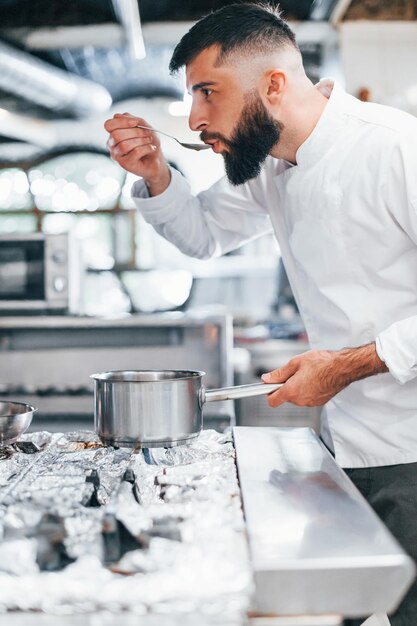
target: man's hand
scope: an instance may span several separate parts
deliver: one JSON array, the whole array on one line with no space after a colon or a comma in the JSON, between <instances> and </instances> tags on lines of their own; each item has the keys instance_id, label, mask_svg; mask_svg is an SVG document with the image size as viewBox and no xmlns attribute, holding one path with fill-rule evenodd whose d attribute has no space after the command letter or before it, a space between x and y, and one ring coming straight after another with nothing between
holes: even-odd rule
<instances>
[{"instance_id":1,"label":"man's hand","mask_svg":"<svg viewBox=\"0 0 417 626\"><path fill-rule=\"evenodd\" d=\"M110 136L107 143L111 157L116 161L126 170L144 179L151 196L160 194L167 188L170 182L170 171L161 151L159 140L153 132L138 128L137 125L150 126L144 119L133 116L128 113L116 114L110 119L105 122L104 127Z\"/></svg>"},{"instance_id":2,"label":"man's hand","mask_svg":"<svg viewBox=\"0 0 417 626\"><path fill-rule=\"evenodd\" d=\"M263 375L262 378L265 383L285 382L281 388L268 396L269 406L276 407L286 402L290 402L299 406L320 406L324 404L339 392L353 382L378 373L388 372L388 368L376 353L375 342L356 348L348 348L337 351L309 351L295 357L281 368Z\"/></svg>"}]
</instances>

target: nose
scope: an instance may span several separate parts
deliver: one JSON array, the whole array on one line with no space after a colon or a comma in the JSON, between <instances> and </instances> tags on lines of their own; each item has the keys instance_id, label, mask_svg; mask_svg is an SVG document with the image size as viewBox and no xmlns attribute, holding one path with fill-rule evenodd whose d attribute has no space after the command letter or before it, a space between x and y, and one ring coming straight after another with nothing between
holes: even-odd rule
<instances>
[{"instance_id":1,"label":"nose","mask_svg":"<svg viewBox=\"0 0 417 626\"><path fill-rule=\"evenodd\" d=\"M196 131L202 132L203 130L207 128L208 124L207 116L205 115L204 110L200 103L194 101L192 104L189 116L189 126L191 130Z\"/></svg>"}]
</instances>

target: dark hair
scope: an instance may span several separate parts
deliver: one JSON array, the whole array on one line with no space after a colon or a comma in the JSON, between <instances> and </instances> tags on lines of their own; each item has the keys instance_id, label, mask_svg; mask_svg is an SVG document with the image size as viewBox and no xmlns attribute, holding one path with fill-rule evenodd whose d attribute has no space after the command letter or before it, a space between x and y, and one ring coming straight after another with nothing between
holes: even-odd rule
<instances>
[{"instance_id":1,"label":"dark hair","mask_svg":"<svg viewBox=\"0 0 417 626\"><path fill-rule=\"evenodd\" d=\"M214 45L218 45L220 49L217 63L221 64L229 54L238 51L242 51L254 53L272 51L279 47L290 46L299 49L293 32L285 21L281 17L280 9L270 4L262 2L254 3L245 2L231 4L209 14L198 21L182 38L174 50L169 67L171 73L175 73L183 66L188 64L202 51Z\"/></svg>"}]
</instances>

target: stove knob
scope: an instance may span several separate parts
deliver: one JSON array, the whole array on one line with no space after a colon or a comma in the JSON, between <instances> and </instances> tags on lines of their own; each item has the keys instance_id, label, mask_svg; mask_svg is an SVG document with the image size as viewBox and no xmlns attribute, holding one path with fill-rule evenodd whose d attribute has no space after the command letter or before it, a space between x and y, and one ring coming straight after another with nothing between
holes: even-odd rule
<instances>
[{"instance_id":1,"label":"stove knob","mask_svg":"<svg viewBox=\"0 0 417 626\"><path fill-rule=\"evenodd\" d=\"M53 252L52 257L55 263L60 264L62 264L61 265L65 263L67 259L67 255L66 251L61 249L61 250L58 249Z\"/></svg>"},{"instance_id":2,"label":"stove knob","mask_svg":"<svg viewBox=\"0 0 417 626\"><path fill-rule=\"evenodd\" d=\"M2 383L0 385L0 395L9 395L12 391L12 387L9 385Z\"/></svg>"},{"instance_id":3,"label":"stove knob","mask_svg":"<svg viewBox=\"0 0 417 626\"><path fill-rule=\"evenodd\" d=\"M36 385L25 384L21 386L22 393L26 395L36 395L37 393L37 389Z\"/></svg>"},{"instance_id":4,"label":"stove knob","mask_svg":"<svg viewBox=\"0 0 417 626\"><path fill-rule=\"evenodd\" d=\"M39 385L37 389L37 395L40 396L48 396L52 395L53 387L52 387L49 385Z\"/></svg>"},{"instance_id":5,"label":"stove knob","mask_svg":"<svg viewBox=\"0 0 417 626\"><path fill-rule=\"evenodd\" d=\"M65 290L67 286L67 282L65 278L61 276L59 276L54 278L53 283L53 287L56 292L60 293L64 291L66 291Z\"/></svg>"}]
</instances>

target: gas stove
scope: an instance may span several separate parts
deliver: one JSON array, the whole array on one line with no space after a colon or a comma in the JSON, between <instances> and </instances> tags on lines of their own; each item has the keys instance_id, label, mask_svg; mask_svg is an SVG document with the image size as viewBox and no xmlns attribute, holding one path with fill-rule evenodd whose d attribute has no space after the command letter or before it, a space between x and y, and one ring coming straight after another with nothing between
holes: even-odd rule
<instances>
[{"instance_id":1,"label":"gas stove","mask_svg":"<svg viewBox=\"0 0 417 626\"><path fill-rule=\"evenodd\" d=\"M244 525L231 436L205 430L192 445L169 449L135 450L104 447L91 431L62 434L40 432L23 436L21 441L0 452L0 568L0 611L34 611L72 615L106 611L143 615L170 614L173 620L194 614L201 624L216 623L216 619L230 619L232 624L240 623L248 607L252 581L244 531Z\"/></svg>"}]
</instances>

